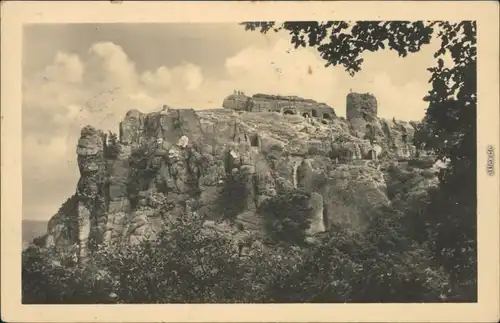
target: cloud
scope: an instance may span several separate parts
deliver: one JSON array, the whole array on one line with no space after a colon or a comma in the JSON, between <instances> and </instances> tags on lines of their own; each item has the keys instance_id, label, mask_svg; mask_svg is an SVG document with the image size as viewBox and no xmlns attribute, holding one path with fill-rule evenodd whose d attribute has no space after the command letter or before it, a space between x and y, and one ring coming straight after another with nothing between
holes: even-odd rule
<instances>
[{"instance_id":1,"label":"cloud","mask_svg":"<svg viewBox=\"0 0 500 323\"><path fill-rule=\"evenodd\" d=\"M87 64L86 73L88 77L87 81L93 85L98 85L106 89L117 87L128 89L132 89L137 86L138 78L134 62L131 61L121 47L111 42L100 42L92 45L88 51L89 55Z\"/></svg>"},{"instance_id":2,"label":"cloud","mask_svg":"<svg viewBox=\"0 0 500 323\"><path fill-rule=\"evenodd\" d=\"M161 95L161 93L177 91L185 91L202 90L200 87L204 80L202 72L200 67L191 63L183 62L182 64L171 68L164 66L160 66L155 72L148 71L144 72L140 77L143 87L147 90L157 95Z\"/></svg>"},{"instance_id":3,"label":"cloud","mask_svg":"<svg viewBox=\"0 0 500 323\"><path fill-rule=\"evenodd\" d=\"M183 108L219 108L224 97L236 88L250 94L261 92L304 96L333 105L339 115L345 115L345 97L350 91L374 93L377 97L381 116L394 116L401 119L420 119L423 115L425 104L422 100L428 86L425 81L414 81L403 84L393 78L394 72L373 68L369 65L352 79L342 68L324 68L324 62L313 49L301 48L294 50L285 38L269 47L247 47L226 60L219 76L205 75L200 67L190 62L183 62L176 66L158 66L155 70L138 72L134 63L119 45L109 42L94 43L89 49L86 57L79 57L75 54L58 52L53 62L42 71L25 81L23 103L26 113L23 121L28 135L32 133L62 134L90 123L113 130L128 110L137 108L146 112L156 109L163 104ZM371 62L383 61L384 53L373 53L370 58Z\"/></svg>"},{"instance_id":4,"label":"cloud","mask_svg":"<svg viewBox=\"0 0 500 323\"><path fill-rule=\"evenodd\" d=\"M185 89L190 91L194 90L198 90L203 81L203 77L202 75L201 68L193 64L184 62L181 66L176 66L173 70L174 79L177 76L184 81Z\"/></svg>"},{"instance_id":5,"label":"cloud","mask_svg":"<svg viewBox=\"0 0 500 323\"><path fill-rule=\"evenodd\" d=\"M56 212L64 200L74 193L78 178L78 168L75 156L76 151L75 146L75 137L72 138L60 136L54 136L43 141L35 136L28 136L23 139L23 218L38 219L38 220L47 219Z\"/></svg>"},{"instance_id":6,"label":"cloud","mask_svg":"<svg viewBox=\"0 0 500 323\"><path fill-rule=\"evenodd\" d=\"M225 67L232 80L240 89L250 93L263 92L307 96L320 101L331 101L338 81L333 70L324 68L325 62L318 57L317 53L309 49L300 48L295 51L286 39L282 39L269 49L264 48L248 47L225 61Z\"/></svg>"},{"instance_id":7,"label":"cloud","mask_svg":"<svg viewBox=\"0 0 500 323\"><path fill-rule=\"evenodd\" d=\"M72 163L75 158L67 158L69 153L73 153L76 151L75 146L70 148L71 144L67 139L61 136L54 136L49 141L41 142L34 136L28 136L24 138L23 143L25 149L23 149L23 160L31 161L28 165L31 169L36 170L38 176L43 176L46 170L54 167L60 165L60 162L64 160L68 163Z\"/></svg>"},{"instance_id":8,"label":"cloud","mask_svg":"<svg viewBox=\"0 0 500 323\"><path fill-rule=\"evenodd\" d=\"M422 100L427 92L427 87L425 83L412 82L401 85L395 84L387 72L382 72L371 77L369 81L359 84L355 87L356 91L372 93L376 97L378 105L378 116L384 118L393 118L407 120L419 120L423 117L427 104Z\"/></svg>"},{"instance_id":9,"label":"cloud","mask_svg":"<svg viewBox=\"0 0 500 323\"><path fill-rule=\"evenodd\" d=\"M55 58L53 63L45 68L45 77L49 80L56 82L65 82L76 83L81 82L83 76L84 68L83 64L78 56L74 54L70 54L62 52L58 52Z\"/></svg>"},{"instance_id":10,"label":"cloud","mask_svg":"<svg viewBox=\"0 0 500 323\"><path fill-rule=\"evenodd\" d=\"M292 49L287 37L267 46L247 46L226 60L216 73L208 74L198 65L186 61L174 66L158 66L151 70L138 71L135 63L120 46L111 42L93 43L86 53L79 56L73 53L58 52L50 64L23 81L23 137L24 182L27 186L26 197L29 210L36 210L32 203L44 203L44 213L36 216L48 218L57 210L48 211L54 205L59 205L74 189L78 175L75 148L82 126L91 124L105 130L117 132L118 124L129 109L138 109L145 112L159 109L162 104L180 108L220 108L224 97L238 89L251 95L258 92L301 96L328 103L335 108L338 115L345 115L345 99L350 90L375 93L379 104L379 116L403 119L419 119L424 115L425 104L421 99L425 95L428 85L425 78L420 77L402 84L396 73L407 73L401 60L396 67L392 67L386 53L370 53L370 62L353 79L341 67L325 68L325 63L313 49L306 48ZM46 202L39 195L48 186L53 192ZM386 69L377 66L377 62L389 61Z\"/></svg>"},{"instance_id":11,"label":"cloud","mask_svg":"<svg viewBox=\"0 0 500 323\"><path fill-rule=\"evenodd\" d=\"M204 79L201 69L194 64L185 62L180 65L171 67L161 66L154 71L146 71L139 75L134 63L118 45L108 42L92 44L85 56L79 56L73 53L57 52L53 60L48 66L26 78L23 83L23 181L25 185L24 192L26 215L47 218L57 211L56 205L60 205L64 197L74 192L78 174L75 147L82 127L88 124L117 132L118 124L128 110L136 107L146 112L155 109L170 98L177 104L182 104L184 98L193 96L191 92L200 92ZM39 194L46 189L51 189L50 193ZM197 99L193 104L202 104Z\"/></svg>"},{"instance_id":12,"label":"cloud","mask_svg":"<svg viewBox=\"0 0 500 323\"><path fill-rule=\"evenodd\" d=\"M397 73L405 73L404 61L396 57L394 53L382 52L370 53L368 62L361 71L354 77L349 76L341 66L324 68L325 61L312 49L308 48L293 49L286 39L277 42L274 47L268 49L249 47L243 50L236 55L226 60L225 66L230 77L230 81L238 89L251 93L259 92L297 95L328 103L335 109L337 114L345 116L346 96L350 91L359 92L370 92L376 96L379 106L379 116L409 120L417 120L423 117L426 105L422 99L427 92L428 86L425 78L404 83L400 82L401 77ZM388 64L381 68L376 64L385 60ZM398 63L397 68L390 68L393 63Z\"/></svg>"},{"instance_id":13,"label":"cloud","mask_svg":"<svg viewBox=\"0 0 500 323\"><path fill-rule=\"evenodd\" d=\"M171 86L172 82L172 74L170 70L164 66L160 66L157 70L153 72L149 71L144 72L141 77L141 81L145 84L146 87L153 91L161 91Z\"/></svg>"}]
</instances>

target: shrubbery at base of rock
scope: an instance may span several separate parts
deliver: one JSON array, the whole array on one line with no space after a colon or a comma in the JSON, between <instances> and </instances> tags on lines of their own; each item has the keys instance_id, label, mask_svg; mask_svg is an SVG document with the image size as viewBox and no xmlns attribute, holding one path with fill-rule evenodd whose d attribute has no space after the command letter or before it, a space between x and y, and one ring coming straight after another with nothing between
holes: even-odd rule
<instances>
[{"instance_id":1,"label":"shrubbery at base of rock","mask_svg":"<svg viewBox=\"0 0 500 323\"><path fill-rule=\"evenodd\" d=\"M264 245L256 243L249 254L242 258L238 256L236 243L229 232L216 223L208 227L196 219L182 222L160 235L156 241L144 242L134 247L128 247L119 251L100 249L84 267L80 267L69 258L64 261L56 261L49 249L28 248L23 254L23 303L198 303L337 302L434 302L445 301L450 296L449 280L443 270L433 264L426 247L401 236L391 214L376 214L377 221L362 234L339 227L334 227L320 238L323 242L319 244L300 247L293 244Z\"/></svg>"},{"instance_id":2,"label":"shrubbery at base of rock","mask_svg":"<svg viewBox=\"0 0 500 323\"><path fill-rule=\"evenodd\" d=\"M311 221L311 209L309 203L311 194L301 190L296 189L282 192L281 191L278 195L267 200L262 204L260 210L265 220L265 226L267 235L276 242L284 242L292 244L300 245L305 242L306 232L310 225Z\"/></svg>"}]
</instances>

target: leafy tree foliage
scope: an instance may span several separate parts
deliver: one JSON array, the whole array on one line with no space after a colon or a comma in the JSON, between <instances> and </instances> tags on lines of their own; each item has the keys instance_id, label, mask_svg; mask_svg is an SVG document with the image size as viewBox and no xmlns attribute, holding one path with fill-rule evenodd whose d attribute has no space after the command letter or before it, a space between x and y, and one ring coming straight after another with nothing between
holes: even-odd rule
<instances>
[{"instance_id":1,"label":"leafy tree foliage","mask_svg":"<svg viewBox=\"0 0 500 323\"><path fill-rule=\"evenodd\" d=\"M216 232L212 235L204 232L200 222L185 221L177 223L173 226L171 231L164 232L155 243L143 242L139 247L128 247L123 249L117 254L104 251L99 255L102 262L107 264L106 270L114 276L116 281L115 293L119 296L120 302L133 303L179 303L222 302L230 300L237 301L239 296L244 297L243 274L242 269L235 255L232 243L227 236ZM241 294L234 293L241 290Z\"/></svg>"},{"instance_id":2,"label":"leafy tree foliage","mask_svg":"<svg viewBox=\"0 0 500 323\"><path fill-rule=\"evenodd\" d=\"M436 65L429 67L431 88L424 100L430 102L424 119L420 125L415 138L417 146L423 144L436 153L438 158L449 162L448 167L440 172L440 188L433 193L427 210L417 221L416 225L427 225L429 234L424 238L432 242L432 249L435 255L451 273L457 285L467 290L466 294L471 295L476 294L477 258L477 230L476 127L477 70L476 59L476 21L357 21L353 22L337 21L320 22L308 21L304 22L287 22L280 24L273 22L248 22L243 24L246 30L258 30L262 33L284 31L289 32L291 43L296 47L315 47L327 66L343 66L349 74L353 75L361 70L363 62L362 54L367 51L371 52L386 49L397 52L399 56L404 57L411 53L417 52L435 37L440 43L440 47L435 53ZM445 66L444 55L449 55L452 60L451 66Z\"/></svg>"},{"instance_id":3,"label":"leafy tree foliage","mask_svg":"<svg viewBox=\"0 0 500 323\"><path fill-rule=\"evenodd\" d=\"M102 247L92 254L92 258L83 266L77 266L75 262L56 260L56 251L32 247L23 252L23 303L198 303L264 301L267 294L265 290L269 277L278 267L273 264L280 259L278 251L272 254L266 251L242 259L238 258L237 250L231 235L224 227L206 228L201 221L192 218L180 221L165 231L154 241L144 241L136 246L124 246L119 250Z\"/></svg>"},{"instance_id":4,"label":"leafy tree foliage","mask_svg":"<svg viewBox=\"0 0 500 323\"><path fill-rule=\"evenodd\" d=\"M321 56L326 62L325 67L342 65L349 74L353 75L360 70L364 60L360 55L366 51L375 51L386 48L396 51L400 56L404 57L411 53L418 52L424 44L429 44L432 37L433 29L431 24L421 21L412 22L408 21L389 21L385 22L375 21L359 21L351 23L344 21L330 21L326 22L310 21L302 22L287 22L280 24L273 22L250 22L244 23L246 30L259 30L263 33L285 30L290 34L292 43L295 48L308 46L316 48Z\"/></svg>"},{"instance_id":5,"label":"leafy tree foliage","mask_svg":"<svg viewBox=\"0 0 500 323\"><path fill-rule=\"evenodd\" d=\"M83 266L79 266L69 257L56 261L54 251L32 247L23 252L23 303L229 303L252 302L262 303L273 302L323 302L442 301L447 297L448 283L446 274L438 267L434 266L424 248L409 241L399 231L396 218L388 208L374 215L378 219L371 228L363 233L350 231L341 227L334 227L321 244L303 247L292 244L275 244L270 247L254 246L248 257L239 258L231 235L223 225L207 228L200 220L190 218L173 225L153 242L145 241L137 246L126 246L122 249L102 248L92 254L92 259Z\"/></svg>"},{"instance_id":6,"label":"leafy tree foliage","mask_svg":"<svg viewBox=\"0 0 500 323\"><path fill-rule=\"evenodd\" d=\"M266 222L266 228L267 232L271 238L278 242L285 242L293 244L300 244L304 243L305 237L305 231L309 228L310 222L310 216L311 209L309 205L310 194L304 191L297 189L281 192L276 196L264 201L260 208Z\"/></svg>"},{"instance_id":7,"label":"leafy tree foliage","mask_svg":"<svg viewBox=\"0 0 500 323\"><path fill-rule=\"evenodd\" d=\"M31 246L23 251L22 264L22 301L26 304L56 304L60 303L75 304L106 303L110 301L109 295L112 286L110 277L102 274L103 272L98 270L96 266L80 267L76 266L76 261L68 255L56 257L55 250L39 248L35 246Z\"/></svg>"},{"instance_id":8,"label":"leafy tree foliage","mask_svg":"<svg viewBox=\"0 0 500 323\"><path fill-rule=\"evenodd\" d=\"M237 215L245 210L246 202L247 198L250 193L248 190L246 183L247 178L240 172L230 174L226 177L219 201L218 206L220 213L224 215L225 218L230 219L234 219Z\"/></svg>"},{"instance_id":9,"label":"leafy tree foliage","mask_svg":"<svg viewBox=\"0 0 500 323\"><path fill-rule=\"evenodd\" d=\"M423 246L410 244L398 230L396 222L392 214L386 214L387 210L381 210L377 215L378 221L363 233L347 230L341 227L335 227L329 233L325 242L313 248L293 271L282 271L270 287L270 297L275 302L314 302L318 303L335 302L416 302L427 301L436 302L445 300L448 293L448 277L442 269L433 265L431 256Z\"/></svg>"}]
</instances>

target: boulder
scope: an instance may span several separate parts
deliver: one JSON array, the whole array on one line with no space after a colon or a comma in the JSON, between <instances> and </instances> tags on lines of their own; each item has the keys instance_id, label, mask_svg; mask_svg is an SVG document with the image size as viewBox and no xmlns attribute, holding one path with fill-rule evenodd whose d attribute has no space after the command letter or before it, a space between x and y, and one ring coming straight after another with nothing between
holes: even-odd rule
<instances>
[{"instance_id":1,"label":"boulder","mask_svg":"<svg viewBox=\"0 0 500 323\"><path fill-rule=\"evenodd\" d=\"M85 126L81 131L80 137L78 141L77 148L77 154L81 156L92 156L96 155L103 150L104 142L104 133L91 126Z\"/></svg>"},{"instance_id":2,"label":"boulder","mask_svg":"<svg viewBox=\"0 0 500 323\"><path fill-rule=\"evenodd\" d=\"M324 204L323 197L320 193L313 192L310 197L309 204L311 211L311 218L310 226L306 233L308 235L315 235L316 233L323 232L326 230L324 223L324 216L323 218L324 210Z\"/></svg>"},{"instance_id":3,"label":"boulder","mask_svg":"<svg viewBox=\"0 0 500 323\"><path fill-rule=\"evenodd\" d=\"M143 134L144 120L144 115L140 111L136 110L131 110L127 112L124 120L120 124L119 128L119 132L120 142L123 144L129 145L133 143L139 143L140 138Z\"/></svg>"}]
</instances>

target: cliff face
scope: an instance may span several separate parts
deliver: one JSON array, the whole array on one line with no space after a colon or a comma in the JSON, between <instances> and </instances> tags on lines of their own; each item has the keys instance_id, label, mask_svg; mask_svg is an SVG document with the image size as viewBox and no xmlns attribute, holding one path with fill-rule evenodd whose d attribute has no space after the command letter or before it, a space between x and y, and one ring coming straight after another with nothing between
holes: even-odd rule
<instances>
[{"instance_id":1,"label":"cliff face","mask_svg":"<svg viewBox=\"0 0 500 323\"><path fill-rule=\"evenodd\" d=\"M348 119L334 118L326 125L318 119L272 112L244 113L236 114L229 109L205 111L163 109L163 111L145 114L135 110L129 111L120 125L120 133L117 141L91 126L83 127L77 147L78 163L81 175L74 197L49 222L45 244L63 249L74 248L83 262L98 243L116 247L125 244L135 244L144 239L154 239L159 232L187 217L200 217L211 223L229 215L244 229L258 236L263 236L263 215L258 211L264 201L287 189L298 188L310 192L311 225L307 232L310 237L326 230L335 222L361 229L369 219L357 201L347 201L346 197L358 197L368 208L390 203L387 194L382 165L398 158L414 156L415 150L411 143L414 130L408 123L383 120L376 118L376 100L354 97L348 97ZM235 226L234 235L240 234Z\"/></svg>"}]
</instances>

